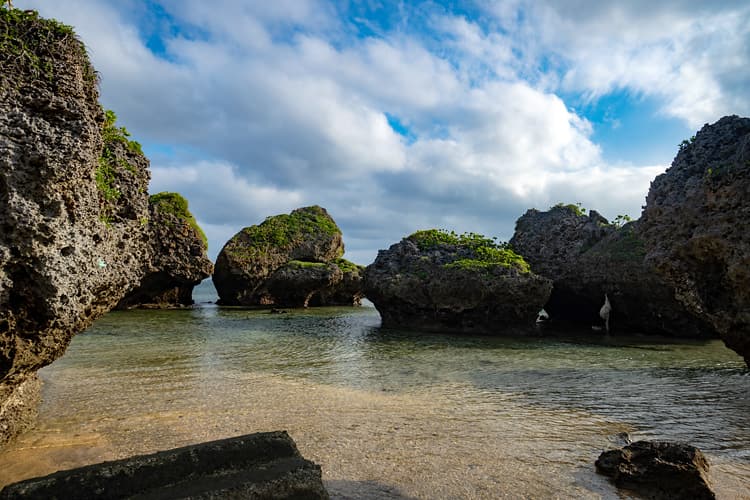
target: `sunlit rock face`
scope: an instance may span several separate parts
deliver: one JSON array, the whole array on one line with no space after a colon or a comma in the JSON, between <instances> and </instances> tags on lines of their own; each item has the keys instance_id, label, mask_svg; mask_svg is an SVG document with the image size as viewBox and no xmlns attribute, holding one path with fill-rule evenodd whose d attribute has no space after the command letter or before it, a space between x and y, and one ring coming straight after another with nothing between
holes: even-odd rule
<instances>
[{"instance_id":1,"label":"sunlit rock face","mask_svg":"<svg viewBox=\"0 0 750 500\"><path fill-rule=\"evenodd\" d=\"M513 248L528 261L533 271L552 280L554 285L549 301L544 307L552 320L576 323L586 327L604 325L600 313L607 296L611 309L609 315L611 331L683 337L710 338L717 335L713 328L676 299L673 287L655 271L654 266L645 261L645 245L639 229L640 222L630 222L623 225L611 223L593 209L587 215L576 205L558 205L546 211L530 210L518 219L514 235L510 242Z\"/></svg>"},{"instance_id":2,"label":"sunlit rock face","mask_svg":"<svg viewBox=\"0 0 750 500\"><path fill-rule=\"evenodd\" d=\"M147 229L140 221L148 217L147 187L149 179L148 162L135 142L129 140L123 130L114 126L114 114L105 114L98 102L97 77L82 45L70 28L54 21L39 19L34 12L0 9L0 29L6 36L0 44L0 445L33 421L38 395L37 370L62 355L73 335L89 326L93 320L113 308L125 293L139 283L148 260Z\"/></svg>"},{"instance_id":3,"label":"sunlit rock face","mask_svg":"<svg viewBox=\"0 0 750 500\"><path fill-rule=\"evenodd\" d=\"M706 125L692 138L683 142L670 168L652 182L641 221L641 233L646 245L646 259L675 289L677 299L693 312L711 323L729 348L736 350L750 365L750 118L727 116L710 125Z\"/></svg>"}]
</instances>

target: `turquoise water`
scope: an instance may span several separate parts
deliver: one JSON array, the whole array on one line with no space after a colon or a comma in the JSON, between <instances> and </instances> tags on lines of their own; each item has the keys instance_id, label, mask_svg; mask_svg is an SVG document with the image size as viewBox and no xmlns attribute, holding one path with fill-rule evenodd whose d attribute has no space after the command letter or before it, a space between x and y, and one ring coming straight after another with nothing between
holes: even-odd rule
<instances>
[{"instance_id":1,"label":"turquoise water","mask_svg":"<svg viewBox=\"0 0 750 500\"><path fill-rule=\"evenodd\" d=\"M209 282L198 289L196 309L169 311L127 311L110 313L74 340L65 356L41 372L45 385L39 429L21 440L0 462L7 470L29 475L18 463L41 463L35 471L151 451L248 432L287 428L306 456L321 463L329 490L341 498L489 498L506 497L618 498L616 491L594 473L591 464L600 451L615 445L620 431L637 438L688 441L708 453L720 498L741 498L750 491L750 377L741 359L717 341L676 343L664 340L565 334L510 338L426 334L380 328L378 312L372 307L298 310L282 314L218 307L203 302L214 298Z\"/></svg>"}]
</instances>

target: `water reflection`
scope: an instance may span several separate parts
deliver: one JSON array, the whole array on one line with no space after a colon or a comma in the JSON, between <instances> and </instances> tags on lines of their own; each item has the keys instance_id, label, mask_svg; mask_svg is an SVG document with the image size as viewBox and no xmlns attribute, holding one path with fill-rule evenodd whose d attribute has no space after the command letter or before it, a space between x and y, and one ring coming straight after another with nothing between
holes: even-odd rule
<instances>
[{"instance_id":1,"label":"water reflection","mask_svg":"<svg viewBox=\"0 0 750 500\"><path fill-rule=\"evenodd\" d=\"M428 498L432 487L444 493L433 496L491 498L504 491L529 496L607 496L613 490L591 472L591 461L615 433L627 430L636 437L686 440L708 451L724 476L738 478L729 490L750 487L750 380L741 359L716 341L679 344L661 339L577 336L569 332L550 337L535 336L508 338L429 334L383 329L373 308L324 308L270 315L267 311L206 307L173 311L127 311L111 313L74 340L65 356L41 372L46 382L40 434L28 438L45 441L44 432L102 436L111 454L117 456L264 429L288 428L305 452L323 463L327 479L347 497L346 485L385 484L407 495Z\"/></svg>"}]
</instances>

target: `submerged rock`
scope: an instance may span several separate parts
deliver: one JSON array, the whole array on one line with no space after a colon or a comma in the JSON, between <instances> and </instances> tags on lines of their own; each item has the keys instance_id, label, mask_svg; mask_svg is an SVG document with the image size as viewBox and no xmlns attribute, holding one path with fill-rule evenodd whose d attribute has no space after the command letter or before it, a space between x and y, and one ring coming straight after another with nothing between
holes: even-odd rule
<instances>
[{"instance_id":1,"label":"submerged rock","mask_svg":"<svg viewBox=\"0 0 750 500\"><path fill-rule=\"evenodd\" d=\"M33 420L38 392L35 372L62 355L73 335L89 326L94 320L115 306L125 293L139 283L149 259L148 231L141 221L149 216L146 190L149 182L148 161L124 129L116 126L114 113L104 112L98 102L97 76L87 57L84 46L69 27L55 21L40 19L34 11L0 9L0 32L4 33L0 54L0 445Z\"/></svg>"},{"instance_id":2,"label":"submerged rock","mask_svg":"<svg viewBox=\"0 0 750 500\"><path fill-rule=\"evenodd\" d=\"M345 251L341 231L324 208L317 206L299 208L291 213L269 217L259 225L245 228L228 241L217 258L213 279L222 305L301 307L312 305L357 305L361 297L361 268L341 258Z\"/></svg>"},{"instance_id":3,"label":"submerged rock","mask_svg":"<svg viewBox=\"0 0 750 500\"><path fill-rule=\"evenodd\" d=\"M676 290L677 299L693 312L711 323L729 348L739 353L750 367L750 118L727 116L711 125L705 125L691 140L683 142L670 168L652 182L641 221L642 235L645 242L646 259Z\"/></svg>"},{"instance_id":4,"label":"submerged rock","mask_svg":"<svg viewBox=\"0 0 750 500\"><path fill-rule=\"evenodd\" d=\"M709 338L718 336L710 324L693 314L674 297L674 290L645 260L645 244L639 232L639 222L631 222L621 226L613 224L593 210L587 215L574 205L558 205L547 211L529 210L517 221L514 235L510 242L511 246L528 261L533 271L554 281L554 285L549 301L544 307L551 319L579 323L587 326L603 324L600 312L607 296L611 305L610 324L614 331L686 337Z\"/></svg>"},{"instance_id":5,"label":"submerged rock","mask_svg":"<svg viewBox=\"0 0 750 500\"><path fill-rule=\"evenodd\" d=\"M285 432L266 432L216 441L115 461L55 473L46 477L31 479L7 486L0 491L0 499L101 498L177 498L210 499L220 498L279 499L329 499L322 482L320 466L302 457L290 436Z\"/></svg>"},{"instance_id":6,"label":"submerged rock","mask_svg":"<svg viewBox=\"0 0 750 500\"><path fill-rule=\"evenodd\" d=\"M683 499L710 500L715 498L708 479L708 462L701 451L690 445L679 443L638 441L619 449L603 452L596 461L595 465L599 473L609 476L618 487L634 491L648 498L662 500L676 500Z\"/></svg>"},{"instance_id":7,"label":"submerged rock","mask_svg":"<svg viewBox=\"0 0 750 500\"><path fill-rule=\"evenodd\" d=\"M511 251L479 235L457 235L437 230L416 232L386 250L380 250L374 263L365 269L365 294L380 312L383 326L455 332L502 334L507 329L521 325L532 325L539 311L547 300L551 289L551 281L531 273L523 259Z\"/></svg>"},{"instance_id":8,"label":"submerged rock","mask_svg":"<svg viewBox=\"0 0 750 500\"><path fill-rule=\"evenodd\" d=\"M149 219L142 222L147 224L151 249L151 258L149 267L138 287L121 300L117 307L121 309L137 307L164 308L187 306L193 304L192 293L194 287L213 273L213 265L206 255L207 247L207 238L188 209L188 202L180 194L164 192L153 195L149 198Z\"/></svg>"}]
</instances>

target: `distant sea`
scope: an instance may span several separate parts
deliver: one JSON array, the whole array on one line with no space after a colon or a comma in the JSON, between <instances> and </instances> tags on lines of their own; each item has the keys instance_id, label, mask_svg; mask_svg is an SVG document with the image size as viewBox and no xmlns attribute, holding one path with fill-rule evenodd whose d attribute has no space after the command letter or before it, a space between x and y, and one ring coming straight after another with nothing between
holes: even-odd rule
<instances>
[{"instance_id":1,"label":"distant sea","mask_svg":"<svg viewBox=\"0 0 750 500\"><path fill-rule=\"evenodd\" d=\"M741 358L717 341L702 342L611 336L585 331L547 336L501 337L430 334L381 328L378 312L372 307L292 310L284 314L214 306L216 295L210 280L197 287L195 309L114 311L74 339L65 356L40 372L45 383L39 425L0 453L0 484L90 463L258 431L287 429L304 455L322 465L325 484L335 498L622 498L608 481L594 473L593 462L602 450L617 446L624 431L633 439L663 439L689 442L707 453L718 498L750 498L750 377Z\"/></svg>"}]
</instances>

